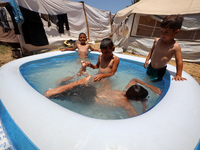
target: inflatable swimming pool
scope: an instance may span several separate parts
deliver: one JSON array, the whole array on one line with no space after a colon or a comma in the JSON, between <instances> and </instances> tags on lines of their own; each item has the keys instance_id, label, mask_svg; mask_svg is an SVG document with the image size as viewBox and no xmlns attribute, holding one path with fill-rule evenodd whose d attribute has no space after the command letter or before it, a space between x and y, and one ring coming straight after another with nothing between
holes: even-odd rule
<instances>
[{"instance_id":1,"label":"inflatable swimming pool","mask_svg":"<svg viewBox=\"0 0 200 150\"><path fill-rule=\"evenodd\" d=\"M73 150L77 149L84 150L114 150L125 149L130 150L135 149L144 150L148 149L159 150L178 150L176 149L187 150L194 149L197 147L200 137L200 87L197 81L193 79L190 75L183 71L183 76L187 78L187 81L179 82L175 81L171 81L169 90L162 100L153 108L149 111L136 117L118 120L106 120L90 118L71 111L60 106L54 103L45 97L30 86L22 76L19 69L22 64L31 61L74 52L62 52L56 51L27 57L13 61L5 65L0 68L0 95L1 103L0 108L2 122L9 136L12 132L11 140L14 146L19 149L23 149L58 150L64 150L68 149ZM121 58L122 58L144 62L143 58L134 57L120 54L115 54ZM171 79L175 74L176 68L170 65L167 68L170 73ZM24 138L16 138L20 136Z\"/></svg>"}]
</instances>

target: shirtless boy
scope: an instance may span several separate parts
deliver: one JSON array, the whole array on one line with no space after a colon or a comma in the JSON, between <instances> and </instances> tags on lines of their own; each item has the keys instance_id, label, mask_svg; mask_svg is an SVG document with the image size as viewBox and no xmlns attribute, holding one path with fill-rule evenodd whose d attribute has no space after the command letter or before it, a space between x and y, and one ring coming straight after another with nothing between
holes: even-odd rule
<instances>
[{"instance_id":1,"label":"shirtless boy","mask_svg":"<svg viewBox=\"0 0 200 150\"><path fill-rule=\"evenodd\" d=\"M147 67L147 73L150 77L151 82L152 81L158 81L162 80L163 75L164 76L168 62L170 61L173 56L175 56L176 62L176 76L172 78L172 80L181 81L186 80L186 78L183 78L182 75L183 64L182 57L181 48L179 44L174 40L175 35L179 32L182 25L183 20L183 16L179 15L169 15L171 16L166 16L163 20L161 24L161 31L160 38L155 39L153 46L146 59L144 66L145 70ZM149 63L150 58L151 59L151 63L149 65Z\"/></svg>"},{"instance_id":2,"label":"shirtless boy","mask_svg":"<svg viewBox=\"0 0 200 150\"><path fill-rule=\"evenodd\" d=\"M146 106L147 108L146 104L148 93L146 89L139 85L137 83L141 84L151 89L155 94L160 95L161 93L160 89L147 84L135 78L128 83L128 84L123 91L112 90L109 84L101 84L101 86L97 88L93 86L94 87L91 87L96 89L96 93L94 99L96 104L114 107L120 107L124 108L129 118L130 117L137 116L138 114L135 110L130 102L130 100L141 101L141 102L143 106L143 112L145 112ZM49 97L53 98L58 96L63 93L78 86L87 86L88 83L91 78L91 75L88 75L88 76L78 81L65 85L56 88L45 92L45 96L49 98Z\"/></svg>"},{"instance_id":3,"label":"shirtless boy","mask_svg":"<svg viewBox=\"0 0 200 150\"><path fill-rule=\"evenodd\" d=\"M111 39L107 38L106 38L101 41L100 47L102 54L99 55L98 60L95 66L89 62L84 62L87 64L85 65L94 69L99 69L99 73L93 79L94 82L99 81L103 78L109 77L114 75L117 70L119 63L120 59L116 56L113 53L113 52L115 49L115 47Z\"/></svg>"},{"instance_id":4,"label":"shirtless boy","mask_svg":"<svg viewBox=\"0 0 200 150\"><path fill-rule=\"evenodd\" d=\"M78 49L78 52L79 58L86 58L88 57L88 53L89 49L92 51L96 51L101 52L99 51L101 50L92 48L90 44L86 44L87 38L85 33L81 33L80 32L79 37L80 44L76 44L73 48L65 48L60 50L63 51L73 51L77 49Z\"/></svg>"},{"instance_id":5,"label":"shirtless boy","mask_svg":"<svg viewBox=\"0 0 200 150\"><path fill-rule=\"evenodd\" d=\"M130 102L130 100L139 101L142 103L143 107L143 112L145 112L147 107L146 104L148 93L148 91L140 85L143 85L151 89L156 95L160 95L161 93L160 89L156 87L149 85L135 78L133 78L128 84L123 91L113 90L108 86L105 84L96 89L97 93L95 98L95 102L102 105L109 106L120 107L124 108L126 112L129 117L137 116L138 114L135 110Z\"/></svg>"}]
</instances>

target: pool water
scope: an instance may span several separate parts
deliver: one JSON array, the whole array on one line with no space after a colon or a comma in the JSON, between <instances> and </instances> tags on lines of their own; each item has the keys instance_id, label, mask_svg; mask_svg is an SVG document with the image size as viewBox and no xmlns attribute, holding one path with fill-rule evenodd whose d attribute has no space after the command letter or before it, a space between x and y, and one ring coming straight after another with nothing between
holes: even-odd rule
<instances>
[{"instance_id":1,"label":"pool water","mask_svg":"<svg viewBox=\"0 0 200 150\"><path fill-rule=\"evenodd\" d=\"M28 83L36 90L43 95L49 89L54 88L58 86L58 81L63 78L70 76L75 76L79 70L81 65L78 61L78 55L76 52L68 54L52 57L30 62L24 64L20 67L20 71L23 76ZM98 105L94 103L94 89L87 87L79 87L77 90L76 88L61 96L50 100L70 110L85 116L101 119L124 119L128 117L124 109L120 107L114 107ZM141 80L146 83L160 88L162 92L164 83L163 81L157 82L150 82L149 78L146 74L146 70L143 68L143 64L132 60L120 59L120 63L117 71L115 75L109 78L110 83L113 90L118 90L122 91L129 82L131 80L134 78ZM146 103L147 106L146 111L150 110L153 107L159 102L162 97L154 94L149 88L146 88L149 93L148 101ZM131 101L131 103L138 114L142 114L143 110L141 102ZM91 63L96 64L98 58L98 54L91 54L90 52L88 59ZM98 69L87 68L87 72L93 76L94 76L98 73ZM78 80L83 77L76 77L68 82L72 82ZM97 86L101 83L97 83L96 87Z\"/></svg>"}]
</instances>

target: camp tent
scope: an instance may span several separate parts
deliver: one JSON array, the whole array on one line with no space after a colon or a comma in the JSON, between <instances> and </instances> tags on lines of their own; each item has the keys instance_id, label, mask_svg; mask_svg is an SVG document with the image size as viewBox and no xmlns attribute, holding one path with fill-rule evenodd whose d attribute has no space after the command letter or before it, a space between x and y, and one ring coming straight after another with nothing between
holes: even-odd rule
<instances>
[{"instance_id":1,"label":"camp tent","mask_svg":"<svg viewBox=\"0 0 200 150\"><path fill-rule=\"evenodd\" d=\"M90 41L99 40L103 39L101 38L109 37L111 32L110 11L106 11L97 9L88 5L83 2L75 2L64 0L47 0L49 1L43 0L18 0L15 2L17 2L19 6L34 12L36 12L40 14L51 15L53 16L61 14L67 14L68 22L69 26L69 30L65 30L64 33L59 33L57 29L57 25L51 22L51 26L49 26L48 22L43 19L42 20L46 35L48 39L49 45L39 46L35 46L30 44L26 44L24 40L23 34L17 35L16 34L17 38L15 36L7 35L8 33L2 37L1 35L0 37L0 41L6 40L6 36L11 36L11 38L9 38L10 42L14 41L15 43L18 38L22 47L30 51L34 51L40 49L48 48L55 44L61 43L65 40L74 39L72 40L77 40L78 38L79 33L84 32L87 36ZM8 20L11 21L11 19ZM9 19L9 14L8 17Z\"/></svg>"},{"instance_id":2,"label":"camp tent","mask_svg":"<svg viewBox=\"0 0 200 150\"><path fill-rule=\"evenodd\" d=\"M135 52L145 56L147 55L151 48L155 37L159 37L160 31L160 24L164 16L174 14L181 14L184 16L184 20L182 28L180 33L176 36L177 42L181 45L183 57L184 61L196 62L200 62L200 1L198 0L140 0L139 2L124 9L117 12L114 19L113 28L115 32L113 36L113 40L116 45L121 47L125 50L129 50L130 51L134 50Z\"/></svg>"}]
</instances>

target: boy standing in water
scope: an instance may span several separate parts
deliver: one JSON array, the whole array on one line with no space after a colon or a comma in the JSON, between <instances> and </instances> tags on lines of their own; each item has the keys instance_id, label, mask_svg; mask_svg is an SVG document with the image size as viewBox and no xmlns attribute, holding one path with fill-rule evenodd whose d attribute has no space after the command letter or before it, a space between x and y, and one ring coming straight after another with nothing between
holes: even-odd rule
<instances>
[{"instance_id":1,"label":"boy standing in water","mask_svg":"<svg viewBox=\"0 0 200 150\"><path fill-rule=\"evenodd\" d=\"M174 40L175 35L180 31L182 24L183 20L183 16L181 15L169 15L171 16L166 16L163 20L161 24L161 37L156 39L155 40L152 48L148 55L144 64L144 68L147 69L147 75L149 75L151 81L160 81L164 75L166 70L167 64L175 54L176 63L176 67L177 73L176 71L176 76L172 78L172 80L181 81L186 80L186 78L183 78L182 75L183 64L182 57L181 48L179 44ZM151 60L150 65L149 62L150 58Z\"/></svg>"},{"instance_id":2,"label":"boy standing in water","mask_svg":"<svg viewBox=\"0 0 200 150\"><path fill-rule=\"evenodd\" d=\"M62 51L66 51L66 50L70 51L74 51L74 50L78 49L78 52L79 58L83 59L81 58L86 58L88 57L88 53L89 49L92 51L96 51L101 52L99 51L101 50L92 48L90 44L86 44L87 38L85 33L80 33L79 36L79 40L80 44L76 44L73 48L65 48L60 50Z\"/></svg>"}]
</instances>

